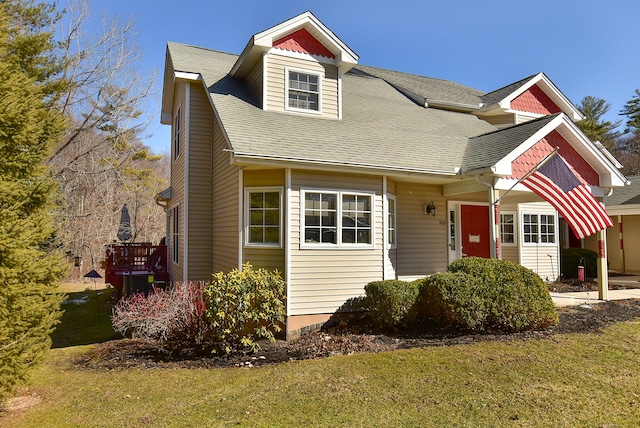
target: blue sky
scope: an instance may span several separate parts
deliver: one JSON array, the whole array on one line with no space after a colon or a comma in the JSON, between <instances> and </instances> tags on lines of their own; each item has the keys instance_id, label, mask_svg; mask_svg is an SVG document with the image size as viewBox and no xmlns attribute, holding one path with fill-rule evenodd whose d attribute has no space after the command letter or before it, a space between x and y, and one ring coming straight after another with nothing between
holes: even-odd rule
<instances>
[{"instance_id":1,"label":"blue sky","mask_svg":"<svg viewBox=\"0 0 640 428\"><path fill-rule=\"evenodd\" d=\"M144 51L144 59L138 66L142 73L150 73L154 68L163 72L167 40L239 54L253 35L309 9L360 57L361 64L454 81L488 92L543 71L575 105L585 96L592 95L606 100L612 105L607 119L613 121L621 119L618 112L640 86L640 38L637 33L640 4L637 0L541 0L527 2L510 0L440 0L399 0L384 2L372 0L317 1L269 0L222 1L190 0L90 0L93 17L98 20L102 13L125 20L131 16L135 19L138 43ZM153 115L145 143L159 153L170 148L169 128L159 123L159 101L149 112ZM157 87L161 92L160 78Z\"/></svg>"}]
</instances>

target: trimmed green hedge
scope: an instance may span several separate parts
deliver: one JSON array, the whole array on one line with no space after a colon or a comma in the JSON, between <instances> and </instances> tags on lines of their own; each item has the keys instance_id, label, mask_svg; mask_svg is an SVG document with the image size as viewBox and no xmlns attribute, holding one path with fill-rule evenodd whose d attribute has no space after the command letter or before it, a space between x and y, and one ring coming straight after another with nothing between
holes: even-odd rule
<instances>
[{"instance_id":1,"label":"trimmed green hedge","mask_svg":"<svg viewBox=\"0 0 640 428\"><path fill-rule=\"evenodd\" d=\"M365 286L365 297L364 304L368 311L371 317L373 322L382 328L393 328L400 325L406 325L410 324L415 315L414 307L420 291L418 281L410 282L398 280L386 280L382 281L371 282Z\"/></svg>"},{"instance_id":2,"label":"trimmed green hedge","mask_svg":"<svg viewBox=\"0 0 640 428\"><path fill-rule=\"evenodd\" d=\"M455 261L449 267L449 272L435 274L426 279L422 288L421 300L426 315L444 327L467 329L473 331L518 331L542 328L558 323L558 316L546 286L539 276L530 270L510 261L470 257Z\"/></svg>"}]
</instances>

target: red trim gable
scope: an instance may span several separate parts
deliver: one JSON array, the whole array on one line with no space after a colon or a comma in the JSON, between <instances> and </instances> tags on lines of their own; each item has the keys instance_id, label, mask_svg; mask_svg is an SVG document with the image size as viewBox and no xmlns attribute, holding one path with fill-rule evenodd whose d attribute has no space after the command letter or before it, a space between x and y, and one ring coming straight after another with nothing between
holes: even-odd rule
<instances>
[{"instance_id":1,"label":"red trim gable","mask_svg":"<svg viewBox=\"0 0 640 428\"><path fill-rule=\"evenodd\" d=\"M295 52L316 55L334 59L336 57L329 50L310 34L306 29L303 28L273 42L272 46L275 48Z\"/></svg>"},{"instance_id":2,"label":"red trim gable","mask_svg":"<svg viewBox=\"0 0 640 428\"><path fill-rule=\"evenodd\" d=\"M526 91L510 102L511 109L527 112L546 115L561 112L561 110L538 85L534 85Z\"/></svg>"},{"instance_id":3,"label":"red trim gable","mask_svg":"<svg viewBox=\"0 0 640 428\"><path fill-rule=\"evenodd\" d=\"M557 131L553 131L544 138L539 141L512 162L512 176L509 178L521 178L532 169L547 155L553 151L555 147L559 147L558 153L565 161L569 167L579 180L584 184L595 185L599 185L599 175Z\"/></svg>"}]
</instances>

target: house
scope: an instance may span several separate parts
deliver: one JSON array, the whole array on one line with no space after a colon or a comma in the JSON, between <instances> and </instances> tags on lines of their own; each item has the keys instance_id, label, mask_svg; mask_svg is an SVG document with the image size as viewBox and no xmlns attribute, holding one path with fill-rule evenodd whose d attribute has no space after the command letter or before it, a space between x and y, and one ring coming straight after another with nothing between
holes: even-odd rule
<instances>
[{"instance_id":1,"label":"house","mask_svg":"<svg viewBox=\"0 0 640 428\"><path fill-rule=\"evenodd\" d=\"M557 278L561 222L554 208L518 181L557 146L559 155L597 198L627 182L605 150L591 142L574 123L583 116L543 72L488 93L447 81L360 65L358 55L309 11L252 36L240 55L168 42L162 102L162 123L173 126L171 187L156 197L166 207L171 281L206 280L214 272L239 268L244 263L281 270L287 283L287 336L324 322L351 297L362 295L365 283L385 279L411 279L446 270L449 263L463 256L502 257L529 267L545 279Z\"/></svg>"},{"instance_id":2,"label":"house","mask_svg":"<svg viewBox=\"0 0 640 428\"><path fill-rule=\"evenodd\" d=\"M617 190L604 198L607 211L612 217L614 225L607 230L608 239L606 249L610 270L622 273L640 274L640 237L640 176L629 176L630 186ZM594 237L587 237L583 243L583 247L598 252L598 243Z\"/></svg>"}]
</instances>

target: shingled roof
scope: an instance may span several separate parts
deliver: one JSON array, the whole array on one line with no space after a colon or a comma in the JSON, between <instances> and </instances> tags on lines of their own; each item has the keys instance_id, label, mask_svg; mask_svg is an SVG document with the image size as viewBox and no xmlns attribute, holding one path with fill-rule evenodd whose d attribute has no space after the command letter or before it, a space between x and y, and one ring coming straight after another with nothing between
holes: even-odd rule
<instances>
[{"instance_id":1,"label":"shingled roof","mask_svg":"<svg viewBox=\"0 0 640 428\"><path fill-rule=\"evenodd\" d=\"M606 206L633 205L640 205L640 174L635 176L628 176L627 179L631 183L627 186L615 189L611 195L612 196L605 197L604 201Z\"/></svg>"},{"instance_id":2,"label":"shingled roof","mask_svg":"<svg viewBox=\"0 0 640 428\"><path fill-rule=\"evenodd\" d=\"M343 76L343 120L326 119L263 110L244 82L228 75L239 55L170 42L167 47L172 70L200 74L210 95L234 156L238 160L250 161L256 159L340 166L347 168L367 168L403 172L427 173L443 176L453 176L459 171L476 170L494 165L556 116L549 116L504 129L499 129L472 114L434 108L425 108L416 98L452 103L480 106L483 97L487 100L525 83L529 78L489 94L452 82L359 65ZM409 87L413 96L406 94Z\"/></svg>"},{"instance_id":3,"label":"shingled roof","mask_svg":"<svg viewBox=\"0 0 640 428\"><path fill-rule=\"evenodd\" d=\"M230 77L227 73L237 59L237 55L169 42L168 49L174 70L200 74L210 94L235 156L247 159L257 158L406 171L453 175L461 163L470 137L496 130L494 126L470 114L419 107L383 79L360 73L348 73L343 76L343 120L334 120L264 111L241 80Z\"/></svg>"}]
</instances>

